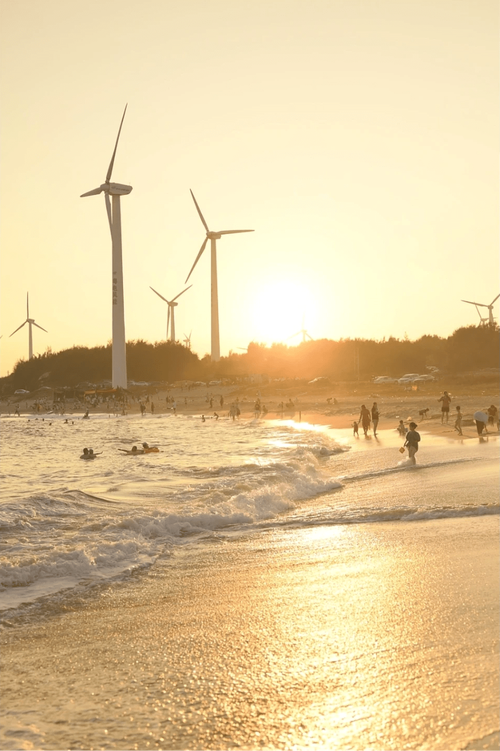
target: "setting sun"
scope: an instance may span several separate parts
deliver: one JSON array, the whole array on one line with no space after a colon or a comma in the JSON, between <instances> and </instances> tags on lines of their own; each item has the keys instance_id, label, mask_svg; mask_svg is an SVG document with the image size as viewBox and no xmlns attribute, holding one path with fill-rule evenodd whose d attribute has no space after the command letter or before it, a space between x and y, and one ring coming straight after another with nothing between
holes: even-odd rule
<instances>
[{"instance_id":1,"label":"setting sun","mask_svg":"<svg viewBox=\"0 0 500 751\"><path fill-rule=\"evenodd\" d=\"M302 330L314 338L313 332L309 330L314 328L317 307L315 301L308 288L297 282L285 279L266 283L259 289L255 296L254 307L251 313L255 334L255 341L269 344L279 342L297 344L303 335Z\"/></svg>"}]
</instances>

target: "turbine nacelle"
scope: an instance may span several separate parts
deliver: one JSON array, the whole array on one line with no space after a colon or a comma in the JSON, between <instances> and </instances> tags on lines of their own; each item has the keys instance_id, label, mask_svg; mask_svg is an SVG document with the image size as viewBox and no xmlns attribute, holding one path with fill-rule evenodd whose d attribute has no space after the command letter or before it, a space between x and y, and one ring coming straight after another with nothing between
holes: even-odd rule
<instances>
[{"instance_id":1,"label":"turbine nacelle","mask_svg":"<svg viewBox=\"0 0 500 751\"><path fill-rule=\"evenodd\" d=\"M99 187L85 193L80 196L82 197L86 197L99 194L104 192L110 195L127 195L133 190L132 186L125 185L116 183L105 183Z\"/></svg>"}]
</instances>

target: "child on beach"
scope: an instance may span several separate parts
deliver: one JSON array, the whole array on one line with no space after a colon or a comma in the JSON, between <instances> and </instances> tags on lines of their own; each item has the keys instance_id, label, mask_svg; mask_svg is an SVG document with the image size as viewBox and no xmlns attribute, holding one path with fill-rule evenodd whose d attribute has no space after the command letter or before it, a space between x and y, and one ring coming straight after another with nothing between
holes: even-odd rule
<instances>
[{"instance_id":1,"label":"child on beach","mask_svg":"<svg viewBox=\"0 0 500 751\"><path fill-rule=\"evenodd\" d=\"M418 450L418 444L420 441L420 434L416 430L417 426L413 421L409 425L410 430L406 433L406 440L404 446L408 447L409 457L413 464L417 464L416 463L415 455Z\"/></svg>"},{"instance_id":2,"label":"child on beach","mask_svg":"<svg viewBox=\"0 0 500 751\"><path fill-rule=\"evenodd\" d=\"M354 421L352 424L353 428L353 435L357 437L359 437L359 426L358 422Z\"/></svg>"},{"instance_id":3,"label":"child on beach","mask_svg":"<svg viewBox=\"0 0 500 751\"><path fill-rule=\"evenodd\" d=\"M401 436L405 436L407 432L407 428L405 426L403 422L403 420L400 420L398 425L397 428L398 431Z\"/></svg>"},{"instance_id":4,"label":"child on beach","mask_svg":"<svg viewBox=\"0 0 500 751\"><path fill-rule=\"evenodd\" d=\"M456 406L456 419L454 427L457 431L459 435L463 435L462 429L461 426L463 415L462 415L460 406Z\"/></svg>"}]
</instances>

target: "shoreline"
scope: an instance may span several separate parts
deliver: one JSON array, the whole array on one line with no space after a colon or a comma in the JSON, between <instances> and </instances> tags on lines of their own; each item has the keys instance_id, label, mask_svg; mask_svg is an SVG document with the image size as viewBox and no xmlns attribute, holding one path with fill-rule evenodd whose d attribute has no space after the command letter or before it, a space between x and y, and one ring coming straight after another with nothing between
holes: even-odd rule
<instances>
[{"instance_id":1,"label":"shoreline","mask_svg":"<svg viewBox=\"0 0 500 751\"><path fill-rule=\"evenodd\" d=\"M199 749L329 747L360 750L369 748L497 749L499 740L496 706L498 635L498 521L494 517L345 526L264 531L258 539L243 536L235 546L205 544L157 561L153 570L113 589L105 586L97 597L77 598L54 618L29 622L2 632L2 683L6 690L6 717L0 748L165 748ZM29 743L15 743L22 724L28 730ZM44 720L40 720L39 695L45 696ZM463 705L457 710L457 691Z\"/></svg>"},{"instance_id":2,"label":"shoreline","mask_svg":"<svg viewBox=\"0 0 500 751\"><path fill-rule=\"evenodd\" d=\"M229 407L236 402L240 410L240 419L250 419L255 416L254 404L258 398L267 411L259 415L261 419L291 421L323 426L335 429L352 430L352 423L358 419L361 403L370 408L375 400L380 410L379 430L396 430L400 419L407 426L410 421L417 422L418 430L452 439L469 439L478 437L473 415L476 410L485 410L492 404L498 405L499 393L453 394L448 422L442 423L438 400L440 391L426 387L425 392L381 393L373 389L332 397L331 389L318 392L311 390L287 397L281 392L268 386L260 388L256 386L241 388L223 386L192 389L174 388L151 394L132 394L124 415L140 415L140 402L146 407L145 417L155 417L166 414L174 414L172 403L176 405L175 414L211 418L216 414L222 419L229 419ZM37 418L64 417L81 419L83 410L88 410L89 416L106 414L118 415L123 413L114 409L114 404L104 402L97 405L68 402L63 409L54 410L48 400L29 394L29 398L17 397L15 402L0 402L0 416L16 416L16 406L22 417ZM454 429L456 404L461 406L463 417L462 436ZM498 436L498 425L489 425L487 435ZM287 399L292 399L294 406L286 409ZM41 406L40 412L35 410L37 401ZM425 415L418 414L423 409L429 410ZM371 427L368 435L374 435ZM358 433L363 437L361 426Z\"/></svg>"}]
</instances>

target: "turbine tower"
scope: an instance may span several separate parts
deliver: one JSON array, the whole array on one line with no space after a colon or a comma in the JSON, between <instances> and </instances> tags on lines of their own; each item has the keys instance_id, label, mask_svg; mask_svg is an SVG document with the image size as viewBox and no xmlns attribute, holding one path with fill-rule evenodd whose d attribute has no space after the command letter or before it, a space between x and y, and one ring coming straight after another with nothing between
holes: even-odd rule
<instances>
[{"instance_id":1,"label":"turbine tower","mask_svg":"<svg viewBox=\"0 0 500 751\"><path fill-rule=\"evenodd\" d=\"M32 326L35 326L48 333L45 329L36 323L34 319L30 318L29 313L29 293L27 293L27 319L9 336L12 336L23 327L27 322L29 325L29 359L32 359L33 355L33 347Z\"/></svg>"},{"instance_id":2,"label":"turbine tower","mask_svg":"<svg viewBox=\"0 0 500 751\"><path fill-rule=\"evenodd\" d=\"M158 292L151 287L149 288L163 300L167 303L168 307L166 338L168 341L169 337L169 326L170 328L170 341L175 343L175 325L174 312L175 308L178 304L176 300L193 285L190 285L170 301L165 298Z\"/></svg>"},{"instance_id":3,"label":"turbine tower","mask_svg":"<svg viewBox=\"0 0 500 751\"><path fill-rule=\"evenodd\" d=\"M485 324L494 325L493 306L500 296L499 293L489 305L480 303L463 300L462 301L466 303L475 305L477 311L480 318L481 324ZM486 318L481 316L479 309L479 307L486 307L488 310L488 317Z\"/></svg>"},{"instance_id":4,"label":"turbine tower","mask_svg":"<svg viewBox=\"0 0 500 751\"><path fill-rule=\"evenodd\" d=\"M92 196L104 192L105 201L112 241L112 388L127 388L126 343L125 334L122 250L120 196L129 194L132 190L131 186L111 182L111 178L118 144L127 106L125 106L110 164L109 165L104 184L97 188L85 193L80 197Z\"/></svg>"},{"instance_id":5,"label":"turbine tower","mask_svg":"<svg viewBox=\"0 0 500 751\"><path fill-rule=\"evenodd\" d=\"M218 310L218 291L217 272L216 241L224 235L248 232L252 232L255 230L240 230L210 231L207 224L197 203L192 190L190 190L192 197L201 220L206 232L206 237L185 282L187 282L206 246L209 239L211 243L211 360L217 363L220 359L219 313Z\"/></svg>"}]
</instances>

